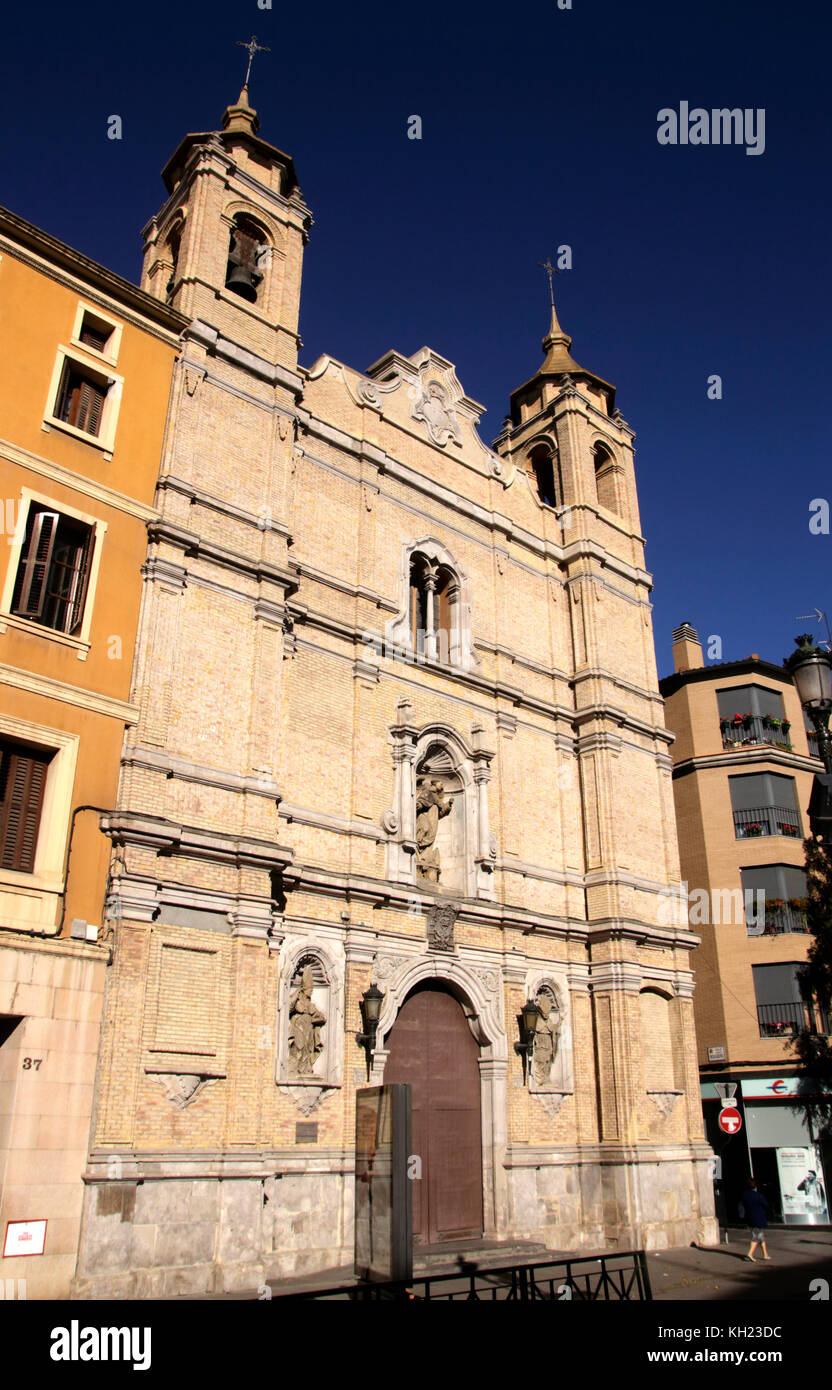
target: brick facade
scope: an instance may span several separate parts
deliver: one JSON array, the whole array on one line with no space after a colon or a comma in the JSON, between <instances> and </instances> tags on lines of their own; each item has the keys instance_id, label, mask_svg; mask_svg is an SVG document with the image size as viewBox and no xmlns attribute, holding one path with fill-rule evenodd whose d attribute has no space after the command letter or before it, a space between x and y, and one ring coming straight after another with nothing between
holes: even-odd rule
<instances>
[{"instance_id":1,"label":"brick facade","mask_svg":"<svg viewBox=\"0 0 832 1390\"><path fill-rule=\"evenodd\" d=\"M372 981L384 994L371 1080L382 1082L389 1036L406 995L424 980L442 981L464 1009L481 1052L484 1235L539 1240L557 1248L681 1244L713 1234L712 1197L696 1085L689 931L660 922L660 894L679 879L667 735L658 688L629 427L614 407L614 388L576 364L554 314L541 370L512 396L512 417L491 450L476 431L482 409L465 395L453 365L431 350L387 354L364 374L325 355L305 370L296 360L302 257L309 221L290 158L261 140L244 92L218 134L188 136L165 170L169 199L147 228L144 286L187 316L147 561L134 692L140 720L125 745L118 809L105 825L114 845L111 909L117 943L107 998L78 1295L135 1296L238 1287L351 1259L354 1094L366 1080L359 1000ZM526 1079L516 1050L518 1012L547 989L561 1021L556 1060L543 1080ZM326 1019L312 1074L301 1075L289 1041L290 1009L306 962L313 1002ZM439 882L418 872L417 777L437 777L452 804L436 831ZM225 283L241 215L262 235L256 300L241 299ZM413 656L410 587L420 564L426 571L426 658ZM432 949L426 937L432 907L451 901L456 909L453 950ZM531 459L541 449L555 469L555 504L544 504ZM296 1128L305 1119L318 1125L314 1143ZM448 640L431 646L443 610Z\"/></svg>"}]
</instances>

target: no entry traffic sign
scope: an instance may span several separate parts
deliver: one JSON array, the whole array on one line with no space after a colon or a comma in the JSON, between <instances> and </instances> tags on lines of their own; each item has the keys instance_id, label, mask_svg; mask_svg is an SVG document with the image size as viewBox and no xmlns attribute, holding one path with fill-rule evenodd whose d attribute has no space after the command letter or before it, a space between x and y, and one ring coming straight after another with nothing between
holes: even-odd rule
<instances>
[{"instance_id":1,"label":"no entry traffic sign","mask_svg":"<svg viewBox=\"0 0 832 1390\"><path fill-rule=\"evenodd\" d=\"M728 1134L731 1135L738 1133L742 1126L742 1119L739 1111L735 1108L730 1106L723 1109L719 1115L718 1122L721 1129Z\"/></svg>"}]
</instances>

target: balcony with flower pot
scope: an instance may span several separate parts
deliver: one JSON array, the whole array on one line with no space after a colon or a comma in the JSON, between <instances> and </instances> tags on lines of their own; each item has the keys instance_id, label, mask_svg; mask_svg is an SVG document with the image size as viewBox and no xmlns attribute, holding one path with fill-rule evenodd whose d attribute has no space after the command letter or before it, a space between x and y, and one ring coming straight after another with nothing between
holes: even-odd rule
<instances>
[{"instance_id":1,"label":"balcony with flower pot","mask_svg":"<svg viewBox=\"0 0 832 1390\"><path fill-rule=\"evenodd\" d=\"M749 809L735 810L733 814L735 830L735 838L739 839L769 836L784 836L788 838L801 838L802 834L799 813L792 807L769 806Z\"/></svg>"},{"instance_id":2,"label":"balcony with flower pot","mask_svg":"<svg viewBox=\"0 0 832 1390\"><path fill-rule=\"evenodd\" d=\"M720 726L723 748L732 748L771 745L791 750L792 746L790 739L791 721L771 715L758 715L747 711L720 718Z\"/></svg>"}]
</instances>

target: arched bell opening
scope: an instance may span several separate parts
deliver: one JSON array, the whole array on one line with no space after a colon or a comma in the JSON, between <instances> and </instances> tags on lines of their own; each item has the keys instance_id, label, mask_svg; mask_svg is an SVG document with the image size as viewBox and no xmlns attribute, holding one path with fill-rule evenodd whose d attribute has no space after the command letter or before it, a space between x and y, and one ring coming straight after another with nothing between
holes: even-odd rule
<instances>
[{"instance_id":1,"label":"arched bell opening","mask_svg":"<svg viewBox=\"0 0 832 1390\"><path fill-rule=\"evenodd\" d=\"M264 274L263 268L267 247L267 237L262 228L252 219L244 214L235 217L231 232L225 283L226 288L249 303L257 303Z\"/></svg>"}]
</instances>

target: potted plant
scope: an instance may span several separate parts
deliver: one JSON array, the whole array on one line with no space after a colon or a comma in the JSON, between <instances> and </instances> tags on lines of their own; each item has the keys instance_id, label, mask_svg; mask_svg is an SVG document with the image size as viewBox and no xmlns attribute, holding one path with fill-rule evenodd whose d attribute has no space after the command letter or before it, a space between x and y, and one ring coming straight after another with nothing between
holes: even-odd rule
<instances>
[{"instance_id":1,"label":"potted plant","mask_svg":"<svg viewBox=\"0 0 832 1390\"><path fill-rule=\"evenodd\" d=\"M751 823L746 826L745 831L746 836L753 837L762 835L763 831L763 827L760 823L754 822L756 823Z\"/></svg>"},{"instance_id":2,"label":"potted plant","mask_svg":"<svg viewBox=\"0 0 832 1390\"><path fill-rule=\"evenodd\" d=\"M804 897L795 897L789 899L789 906L794 912L805 913L808 908L808 898Z\"/></svg>"}]
</instances>

